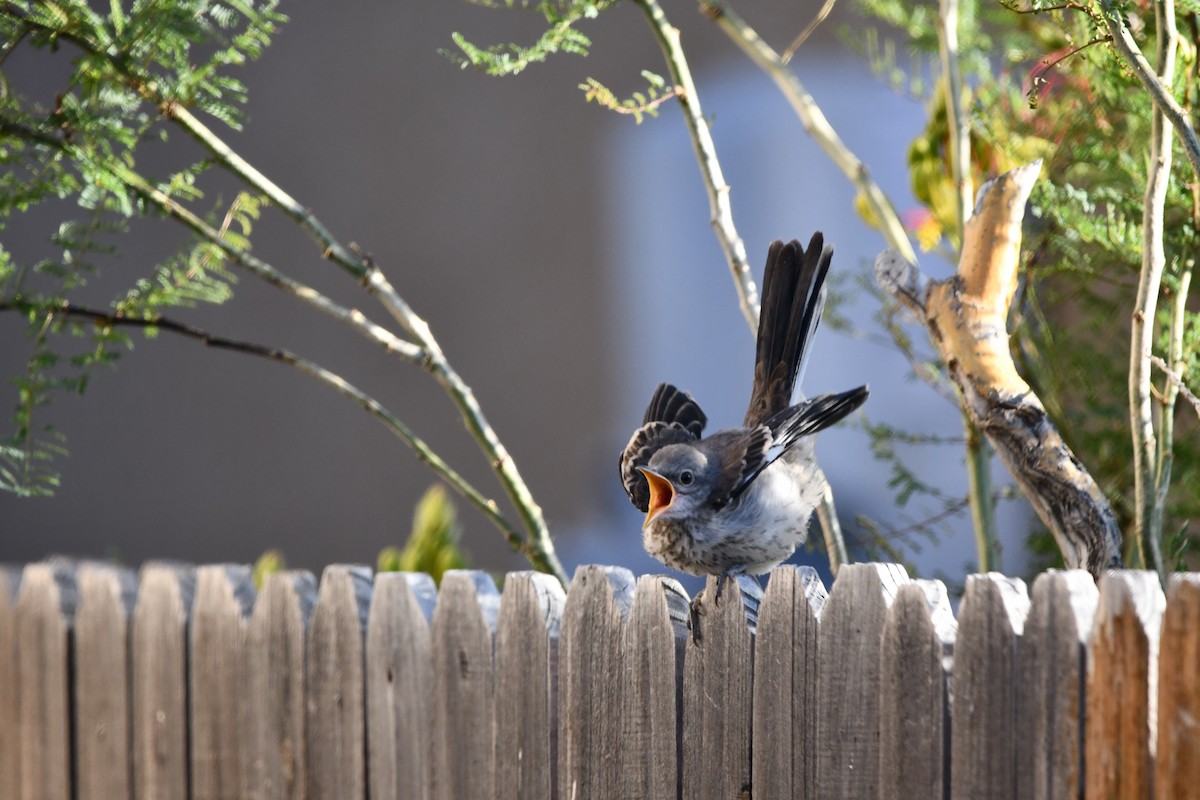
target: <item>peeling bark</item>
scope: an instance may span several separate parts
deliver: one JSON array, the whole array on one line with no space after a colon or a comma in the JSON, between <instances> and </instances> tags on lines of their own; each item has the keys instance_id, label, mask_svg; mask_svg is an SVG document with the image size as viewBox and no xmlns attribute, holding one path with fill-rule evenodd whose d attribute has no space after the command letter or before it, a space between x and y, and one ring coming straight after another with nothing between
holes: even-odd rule
<instances>
[{"instance_id":1,"label":"peeling bark","mask_svg":"<svg viewBox=\"0 0 1200 800\"><path fill-rule=\"evenodd\" d=\"M976 425L982 430L1041 519L1052 532L1069 568L1085 568L1096 577L1105 569L1120 566L1120 531L1110 504L1081 462L1065 443L1035 393L1016 371L1008 342L1007 319L1017 283L1023 217L1026 201L1042 166L1039 161L1004 174L981 187L973 215L967 222L958 273L945 281L932 281L893 251L885 251L876 260L876 278L881 287L922 317L960 393L962 403Z\"/></svg>"}]
</instances>

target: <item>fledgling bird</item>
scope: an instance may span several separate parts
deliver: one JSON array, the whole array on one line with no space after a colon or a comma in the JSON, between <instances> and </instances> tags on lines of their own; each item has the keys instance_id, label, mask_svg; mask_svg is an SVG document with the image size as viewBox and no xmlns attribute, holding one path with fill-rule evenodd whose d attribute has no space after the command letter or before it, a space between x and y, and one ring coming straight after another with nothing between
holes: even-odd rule
<instances>
[{"instance_id":1,"label":"fledgling bird","mask_svg":"<svg viewBox=\"0 0 1200 800\"><path fill-rule=\"evenodd\" d=\"M867 386L792 403L794 391L805 369L810 343L819 323L825 299L824 283L833 252L817 231L805 250L798 241L771 243L765 269L752 392L743 427L720 431L702 438L707 417L690 395L665 382L657 387L640 428L633 435L620 457L621 479L633 505L645 513L642 539L647 552L669 567L693 575L719 575L718 590L726 578L740 574L763 574L791 556L797 546L805 541L809 519L824 490L814 459L812 434L834 424L860 406L869 394Z\"/></svg>"}]
</instances>

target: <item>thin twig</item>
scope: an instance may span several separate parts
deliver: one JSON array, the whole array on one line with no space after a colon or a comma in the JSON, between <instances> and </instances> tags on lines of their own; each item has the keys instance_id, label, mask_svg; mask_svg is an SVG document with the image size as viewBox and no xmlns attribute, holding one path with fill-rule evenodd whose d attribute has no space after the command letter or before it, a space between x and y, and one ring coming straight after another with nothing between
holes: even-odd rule
<instances>
[{"instance_id":1,"label":"thin twig","mask_svg":"<svg viewBox=\"0 0 1200 800\"><path fill-rule=\"evenodd\" d=\"M1166 262L1164 212L1172 162L1172 137L1165 110L1155 105L1151 111L1150 151L1143 207L1142 261L1132 322L1128 392L1135 479L1135 522L1132 534L1132 567L1143 565L1148 549L1151 562L1165 584L1166 576L1161 551L1162 510L1157 500L1156 479L1159 443L1154 428L1149 359L1153 351L1158 298ZM1169 86L1173 78L1177 40L1172 1L1156 2L1156 74L1161 86Z\"/></svg>"},{"instance_id":2,"label":"thin twig","mask_svg":"<svg viewBox=\"0 0 1200 800\"><path fill-rule=\"evenodd\" d=\"M1168 365L1165 360L1156 355L1150 355L1149 362L1162 371L1172 384L1194 408L1198 416L1200 416L1200 399L1186 384L1182 376Z\"/></svg>"},{"instance_id":3,"label":"thin twig","mask_svg":"<svg viewBox=\"0 0 1200 800\"><path fill-rule=\"evenodd\" d=\"M945 84L947 121L950 139L949 144L952 177L957 197L957 217L960 241L963 227L970 215L973 202L973 190L970 166L970 148L969 129L963 114L962 103L963 88L958 45L958 0L941 0L938 27L940 57Z\"/></svg>"},{"instance_id":4,"label":"thin twig","mask_svg":"<svg viewBox=\"0 0 1200 800\"><path fill-rule=\"evenodd\" d=\"M657 0L637 0L658 40L665 59L683 111L698 164L710 202L711 223L730 269L743 316L753 331L757 329L759 302L743 242L734 224L730 199L730 188L723 175L709 127L703 115L699 97L680 41L678 29L670 24Z\"/></svg>"},{"instance_id":5,"label":"thin twig","mask_svg":"<svg viewBox=\"0 0 1200 800\"><path fill-rule=\"evenodd\" d=\"M777 52L772 48L731 8L718 0L699 0L702 12L708 17L771 78L792 107L807 132L866 199L888 245L911 264L917 264L917 257L903 225L890 200L871 176L868 168L842 141L819 107Z\"/></svg>"},{"instance_id":6,"label":"thin twig","mask_svg":"<svg viewBox=\"0 0 1200 800\"><path fill-rule=\"evenodd\" d=\"M1113 0L1099 0L1105 21L1114 37L1113 43L1122 54L1136 76L1149 93L1153 102L1170 122L1181 141L1185 153L1196 175L1200 177L1200 141L1184 110L1176 101L1140 51ZM1157 0L1156 4L1165 0Z\"/></svg>"},{"instance_id":7,"label":"thin twig","mask_svg":"<svg viewBox=\"0 0 1200 800\"><path fill-rule=\"evenodd\" d=\"M107 326L163 330L199 341L206 346L260 357L290 366L315 379L352 400L381 422L411 448L420 460L426 463L465 499L477 508L497 526L515 551L527 552L527 546L524 539L501 513L495 501L485 497L430 448L427 444L377 401L334 373L309 360L283 349L217 336L191 325L160 316L148 318L127 317L63 302L49 306L12 299L0 303L0 312L14 310L23 313L37 312L47 314L47 322L55 316L79 318Z\"/></svg>"},{"instance_id":8,"label":"thin twig","mask_svg":"<svg viewBox=\"0 0 1200 800\"><path fill-rule=\"evenodd\" d=\"M796 52L828 16L836 3L836 0L826 0L812 20L795 38L779 57L784 64L788 64Z\"/></svg>"}]
</instances>

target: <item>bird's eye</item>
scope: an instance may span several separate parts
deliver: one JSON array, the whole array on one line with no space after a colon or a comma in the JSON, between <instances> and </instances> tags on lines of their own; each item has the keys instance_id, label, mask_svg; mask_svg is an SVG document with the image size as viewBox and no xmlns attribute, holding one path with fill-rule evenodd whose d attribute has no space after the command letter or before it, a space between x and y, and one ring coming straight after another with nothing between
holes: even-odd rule
<instances>
[{"instance_id":1,"label":"bird's eye","mask_svg":"<svg viewBox=\"0 0 1200 800\"><path fill-rule=\"evenodd\" d=\"M686 486L691 485L694 481L694 473L690 470L683 470L679 476L679 480L680 484Z\"/></svg>"}]
</instances>

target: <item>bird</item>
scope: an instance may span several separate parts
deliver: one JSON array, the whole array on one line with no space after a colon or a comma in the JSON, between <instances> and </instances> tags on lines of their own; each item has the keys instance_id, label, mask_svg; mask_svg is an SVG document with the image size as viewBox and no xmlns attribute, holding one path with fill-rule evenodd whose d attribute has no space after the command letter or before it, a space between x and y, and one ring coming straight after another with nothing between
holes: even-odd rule
<instances>
[{"instance_id":1,"label":"bird","mask_svg":"<svg viewBox=\"0 0 1200 800\"><path fill-rule=\"evenodd\" d=\"M775 241L769 247L764 275L751 398L742 426L702 436L708 418L691 395L666 382L656 388L643 419L619 457L620 478L632 504L645 514L642 530L645 550L669 568L693 575L718 575L717 601L724 581L742 574L761 575L786 560L806 538L809 520L824 491L824 480L815 463L813 435L845 418L867 400L868 385L793 402L795 390L804 372L826 299L825 281L834 251L818 230L805 249L799 241Z\"/></svg>"}]
</instances>

